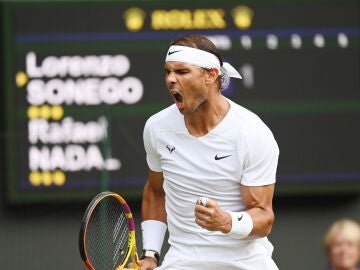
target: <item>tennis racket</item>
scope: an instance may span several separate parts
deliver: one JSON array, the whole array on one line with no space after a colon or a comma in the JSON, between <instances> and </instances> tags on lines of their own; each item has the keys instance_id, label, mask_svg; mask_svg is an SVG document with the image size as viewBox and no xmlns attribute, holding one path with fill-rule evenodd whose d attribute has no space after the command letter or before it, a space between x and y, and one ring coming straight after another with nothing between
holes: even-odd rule
<instances>
[{"instance_id":1,"label":"tennis racket","mask_svg":"<svg viewBox=\"0 0 360 270\"><path fill-rule=\"evenodd\" d=\"M81 223L79 237L79 249L82 260L87 268L91 270L122 270L120 269L134 270L138 269L138 264L139 260L136 248L135 225L130 208L124 199L119 195L109 191L105 191L94 197L87 207ZM130 258L134 268L125 268Z\"/></svg>"}]
</instances>

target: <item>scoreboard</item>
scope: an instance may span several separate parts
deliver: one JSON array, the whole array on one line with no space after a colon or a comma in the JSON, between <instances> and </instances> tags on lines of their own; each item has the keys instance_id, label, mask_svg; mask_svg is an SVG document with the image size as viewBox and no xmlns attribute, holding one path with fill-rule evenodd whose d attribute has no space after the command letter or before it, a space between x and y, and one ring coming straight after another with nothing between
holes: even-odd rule
<instances>
[{"instance_id":1,"label":"scoreboard","mask_svg":"<svg viewBox=\"0 0 360 270\"><path fill-rule=\"evenodd\" d=\"M121 192L128 197L139 197L146 179L147 169L142 139L143 127L147 118L172 103L164 83L164 60L170 41L180 35L195 33L204 34L213 41L222 52L224 59L236 67L244 79L232 82L224 92L227 97L258 114L272 130L280 148L277 191L281 193L344 192L360 192L360 118L359 5L357 1L164 1L46 1L4 2L2 18L4 73L4 96L3 100L5 129L2 137L6 196L9 203L78 200L87 200L100 191L108 189Z\"/></svg>"}]
</instances>

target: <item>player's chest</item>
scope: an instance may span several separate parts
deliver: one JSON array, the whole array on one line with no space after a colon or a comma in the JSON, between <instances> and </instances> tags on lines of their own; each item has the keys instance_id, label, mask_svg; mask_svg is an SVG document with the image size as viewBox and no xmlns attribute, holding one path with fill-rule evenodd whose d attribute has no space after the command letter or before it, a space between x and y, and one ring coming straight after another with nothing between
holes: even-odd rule
<instances>
[{"instance_id":1,"label":"player's chest","mask_svg":"<svg viewBox=\"0 0 360 270\"><path fill-rule=\"evenodd\" d=\"M239 174L242 167L242 154L238 149L236 143L230 140L228 140L214 136L208 136L205 138L196 138L189 136L163 136L158 142L158 153L160 154L161 166L164 171L176 171L181 170L202 173L210 172L214 174L229 175Z\"/></svg>"}]
</instances>

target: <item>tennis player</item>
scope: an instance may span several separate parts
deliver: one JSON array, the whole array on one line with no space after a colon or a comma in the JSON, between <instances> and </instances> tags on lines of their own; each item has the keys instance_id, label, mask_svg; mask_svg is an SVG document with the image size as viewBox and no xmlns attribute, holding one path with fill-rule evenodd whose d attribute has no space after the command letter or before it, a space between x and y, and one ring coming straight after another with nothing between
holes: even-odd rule
<instances>
[{"instance_id":1,"label":"tennis player","mask_svg":"<svg viewBox=\"0 0 360 270\"><path fill-rule=\"evenodd\" d=\"M165 79L166 85L175 103L149 118L144 128L144 143L149 170L148 179L143 190L142 213L142 223L143 251L140 263L140 270L157 269L207 270L232 269L255 270L278 269L272 258L273 245L266 239L271 230L274 219L272 203L279 151L278 146L270 130L258 116L222 95L221 90L227 87L230 77L241 79L240 74L230 64L223 62L221 55L213 43L201 34L180 37L173 41L166 55L165 64ZM160 267L160 253L167 228L169 232L169 240L170 247Z\"/></svg>"}]
</instances>

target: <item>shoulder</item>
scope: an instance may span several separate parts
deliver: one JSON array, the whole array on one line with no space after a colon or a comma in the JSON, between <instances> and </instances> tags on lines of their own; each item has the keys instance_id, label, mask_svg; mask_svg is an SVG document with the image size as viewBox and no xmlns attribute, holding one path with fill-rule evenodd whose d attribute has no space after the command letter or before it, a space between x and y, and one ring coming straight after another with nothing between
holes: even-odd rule
<instances>
[{"instance_id":1,"label":"shoulder","mask_svg":"<svg viewBox=\"0 0 360 270\"><path fill-rule=\"evenodd\" d=\"M148 118L145 124L145 129L153 128L155 127L160 128L166 125L170 122L173 121L178 118L180 114L175 104L173 104L166 108L153 115Z\"/></svg>"},{"instance_id":2,"label":"shoulder","mask_svg":"<svg viewBox=\"0 0 360 270\"><path fill-rule=\"evenodd\" d=\"M143 132L144 139L146 140L150 138L154 138L158 137L158 135L162 134L166 134L176 132L185 132L185 128L183 119L183 115L179 111L176 105L174 104L162 110L148 118L145 124Z\"/></svg>"},{"instance_id":3,"label":"shoulder","mask_svg":"<svg viewBox=\"0 0 360 270\"><path fill-rule=\"evenodd\" d=\"M278 146L275 137L270 129L262 120L258 115L243 107L231 101L230 101L232 108L232 115L230 121L232 124L234 132L236 129L237 138L239 145L243 149L247 149L250 153L272 151L275 153L279 152Z\"/></svg>"},{"instance_id":4,"label":"shoulder","mask_svg":"<svg viewBox=\"0 0 360 270\"><path fill-rule=\"evenodd\" d=\"M258 115L246 108L230 100L229 100L232 110L232 118L233 116L232 122L237 124L235 124L235 125L244 136L256 136L256 134L262 135L260 134L271 135L272 137L272 133L270 129L263 121Z\"/></svg>"}]
</instances>

